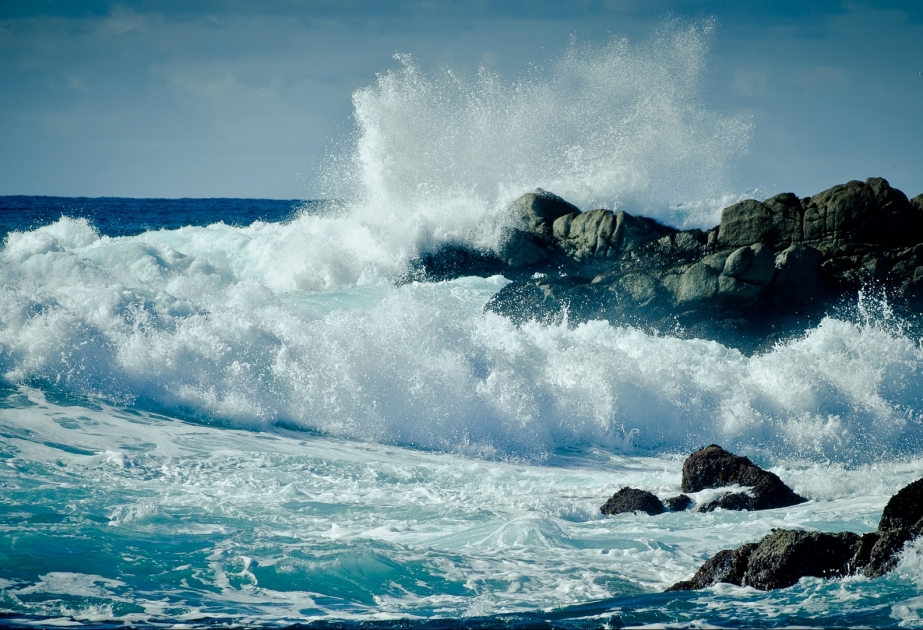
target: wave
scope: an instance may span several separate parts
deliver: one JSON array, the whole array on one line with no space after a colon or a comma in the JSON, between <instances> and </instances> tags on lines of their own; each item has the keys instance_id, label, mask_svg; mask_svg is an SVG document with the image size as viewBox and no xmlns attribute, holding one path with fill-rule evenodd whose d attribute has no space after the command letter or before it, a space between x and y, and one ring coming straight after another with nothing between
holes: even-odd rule
<instances>
[{"instance_id":1,"label":"wave","mask_svg":"<svg viewBox=\"0 0 923 630\"><path fill-rule=\"evenodd\" d=\"M322 211L304 211L287 222L152 230L136 236L103 237L84 219L65 218L35 230L8 234L0 254L0 371L6 381L93 396L196 419L266 429L278 425L326 434L490 457L541 460L561 447L598 446L674 453L712 442L752 453L860 463L919 451L923 351L913 335L880 319L828 318L804 335L751 358L716 343L659 336L609 322L516 327L500 316L482 313L485 302L507 282L502 277L393 285L417 254L451 242L486 249L496 246L508 202L538 184L584 206L625 207L680 224L706 220L715 209L703 200L720 198L750 134L747 121L707 111L700 103L699 87L707 56L711 24L672 24L637 46L617 38L602 46L572 44L562 57L511 82L483 71L469 82L450 72L428 72L408 57L355 96L357 130L324 171L327 193L339 200ZM676 215L679 201L699 211Z\"/></svg>"}]
</instances>

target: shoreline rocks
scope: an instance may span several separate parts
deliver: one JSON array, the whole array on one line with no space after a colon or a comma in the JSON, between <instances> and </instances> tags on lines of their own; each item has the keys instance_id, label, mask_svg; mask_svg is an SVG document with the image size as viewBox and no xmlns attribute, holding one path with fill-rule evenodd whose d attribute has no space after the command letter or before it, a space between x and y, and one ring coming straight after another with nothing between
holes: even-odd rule
<instances>
[{"instance_id":1,"label":"shoreline rocks","mask_svg":"<svg viewBox=\"0 0 923 630\"><path fill-rule=\"evenodd\" d=\"M602 209L583 212L558 196L540 189L516 199L508 211L515 227L508 228L500 252L472 252L456 246L420 258L409 278L438 280L465 275L504 274L513 281L491 298L484 309L509 317L517 324L529 321L578 323L598 318L675 336L707 338L750 353L816 324L829 308L844 300L853 300L864 283L877 282L895 295L895 305L910 312L923 311L923 194L911 199L879 177L849 182L803 199L786 192L762 201L747 199L723 209L720 224L709 230L676 230L648 218Z\"/></svg>"},{"instance_id":2,"label":"shoreline rocks","mask_svg":"<svg viewBox=\"0 0 923 630\"><path fill-rule=\"evenodd\" d=\"M783 588L794 585L803 577L835 578L860 574L870 578L880 577L894 569L905 545L923 533L923 478L904 487L891 498L885 508L877 531L860 535L849 532L822 532L776 529L755 543L747 543L735 549L722 550L706 561L691 579L677 582L666 591L698 590L719 583L727 583L764 590Z\"/></svg>"},{"instance_id":3,"label":"shoreline rocks","mask_svg":"<svg viewBox=\"0 0 923 630\"><path fill-rule=\"evenodd\" d=\"M728 493L700 507L699 511L708 512L719 508L738 510L762 510L793 506L808 500L796 494L776 475L757 466L747 458L735 455L713 444L694 453L687 458L683 465L682 488L683 492L697 492L704 489L724 487L734 485L751 487L751 491Z\"/></svg>"}]
</instances>

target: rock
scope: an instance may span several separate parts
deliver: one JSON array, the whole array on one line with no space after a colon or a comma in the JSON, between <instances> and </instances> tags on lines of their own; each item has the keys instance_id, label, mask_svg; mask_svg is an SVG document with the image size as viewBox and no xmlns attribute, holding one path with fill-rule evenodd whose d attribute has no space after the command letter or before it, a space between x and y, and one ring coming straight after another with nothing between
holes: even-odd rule
<instances>
[{"instance_id":1,"label":"rock","mask_svg":"<svg viewBox=\"0 0 923 630\"><path fill-rule=\"evenodd\" d=\"M906 543L923 533L923 478L909 484L893 495L884 508L877 532L877 538L869 552L869 556L863 572L869 577L877 577L891 571L897 564L899 555Z\"/></svg>"},{"instance_id":2,"label":"rock","mask_svg":"<svg viewBox=\"0 0 923 630\"><path fill-rule=\"evenodd\" d=\"M923 215L913 206L901 191L891 188L887 181L881 178L868 178L866 182L852 181L831 188L803 201L804 214L802 243L814 246L825 254L832 253L838 248L854 248L858 245L888 247L917 244L923 241Z\"/></svg>"},{"instance_id":3,"label":"rock","mask_svg":"<svg viewBox=\"0 0 923 630\"><path fill-rule=\"evenodd\" d=\"M920 533L909 528L898 528L875 533L876 538L871 548L868 552L868 561L862 566L864 575L872 578L884 575L892 570L897 564L900 553L906 543L916 537Z\"/></svg>"},{"instance_id":4,"label":"rock","mask_svg":"<svg viewBox=\"0 0 923 630\"><path fill-rule=\"evenodd\" d=\"M711 445L694 453L687 458L683 465L682 488L684 492L695 492L710 488L718 488L734 485L753 487L749 492L730 493L702 506L699 511L712 511L718 508L740 510L759 510L786 507L805 502L806 499L796 494L775 474L760 468L747 458L735 455L716 445Z\"/></svg>"},{"instance_id":5,"label":"rock","mask_svg":"<svg viewBox=\"0 0 923 630\"><path fill-rule=\"evenodd\" d=\"M754 543L750 543L733 550L729 549L720 551L703 564L691 580L681 581L669 587L666 591L677 591L696 590L708 587L718 583L728 583L738 585L742 585L750 554L758 545Z\"/></svg>"},{"instance_id":6,"label":"rock","mask_svg":"<svg viewBox=\"0 0 923 630\"><path fill-rule=\"evenodd\" d=\"M761 242L776 250L783 249L792 243L801 240L802 208L794 194L786 193L772 198L763 203L753 200L745 200L723 209L717 239L719 247L730 248L737 248Z\"/></svg>"},{"instance_id":7,"label":"rock","mask_svg":"<svg viewBox=\"0 0 923 630\"><path fill-rule=\"evenodd\" d=\"M875 280L896 299L890 304L901 317L923 311L923 194L911 200L878 177L863 182L853 181L802 199L787 192L762 201L746 200L723 209L721 224L710 230L676 231L647 218L601 209L583 213L556 196L541 190L523 196L510 207L518 226L510 228L499 253L500 272L514 281L488 302L484 309L508 316L518 323L532 320L576 324L595 319L685 338L706 338L751 354L815 326L836 304L855 301L856 292L869 280ZM445 265L461 276L465 266L482 275L497 268L490 256L461 256L459 264Z\"/></svg>"},{"instance_id":8,"label":"rock","mask_svg":"<svg viewBox=\"0 0 923 630\"><path fill-rule=\"evenodd\" d=\"M923 194L920 194L910 200L912 207L916 209L918 212L923 213Z\"/></svg>"},{"instance_id":9,"label":"rock","mask_svg":"<svg viewBox=\"0 0 923 630\"><path fill-rule=\"evenodd\" d=\"M557 219L566 215L581 212L577 207L554 194L539 188L533 192L524 194L511 204L508 211L517 223L516 228L542 239L550 239L552 235L552 226Z\"/></svg>"},{"instance_id":10,"label":"rock","mask_svg":"<svg viewBox=\"0 0 923 630\"><path fill-rule=\"evenodd\" d=\"M742 282L763 287L767 286L772 280L776 269L775 258L771 249L762 243L756 244L740 248L731 253L726 261L721 275L737 279Z\"/></svg>"},{"instance_id":11,"label":"rock","mask_svg":"<svg viewBox=\"0 0 923 630\"><path fill-rule=\"evenodd\" d=\"M663 502L665 506L672 511L685 511L691 506L693 502L691 498L684 494L681 494L675 497L670 497Z\"/></svg>"},{"instance_id":12,"label":"rock","mask_svg":"<svg viewBox=\"0 0 923 630\"><path fill-rule=\"evenodd\" d=\"M635 217L623 211L614 212L603 209L598 209L582 213L573 213L562 216L553 223L553 234L564 251L576 260L585 261L597 259L614 259L649 242L657 240L666 234L671 234L677 230L662 225L650 219Z\"/></svg>"},{"instance_id":13,"label":"rock","mask_svg":"<svg viewBox=\"0 0 923 630\"><path fill-rule=\"evenodd\" d=\"M524 194L513 202L507 210L513 222L513 226L506 229L503 235L499 256L510 267L530 267L554 257L552 226L555 220L564 215L580 212L578 208L554 194L539 188L533 192Z\"/></svg>"},{"instance_id":14,"label":"rock","mask_svg":"<svg viewBox=\"0 0 923 630\"><path fill-rule=\"evenodd\" d=\"M900 528L909 528L917 524L923 516L923 478L907 485L893 495L884 508L879 525L879 532Z\"/></svg>"},{"instance_id":15,"label":"rock","mask_svg":"<svg viewBox=\"0 0 923 630\"><path fill-rule=\"evenodd\" d=\"M771 590L795 585L802 577L810 576L826 578L846 576L849 571L849 564L855 553L860 540L858 535L850 532L838 533L812 532L778 529L763 538L749 556L742 584L761 590Z\"/></svg>"},{"instance_id":16,"label":"rock","mask_svg":"<svg viewBox=\"0 0 923 630\"><path fill-rule=\"evenodd\" d=\"M811 301L817 298L821 284L820 272L821 252L813 247L795 244L780 252L775 258L774 297L778 307L789 307Z\"/></svg>"},{"instance_id":17,"label":"rock","mask_svg":"<svg viewBox=\"0 0 923 630\"><path fill-rule=\"evenodd\" d=\"M664 512L664 505L656 496L647 491L632 488L624 487L613 495L600 509L603 514L610 515L631 512L643 512L653 516Z\"/></svg>"},{"instance_id":18,"label":"rock","mask_svg":"<svg viewBox=\"0 0 923 630\"><path fill-rule=\"evenodd\" d=\"M860 544L860 536L850 532L838 533L814 532L776 529L757 543L748 543L734 550L723 550L704 563L692 579L679 582L670 587L667 591L694 590L708 587L720 582L752 587L761 590L773 590L794 585L803 577L809 576L826 578L841 577L849 574L851 562Z\"/></svg>"}]
</instances>

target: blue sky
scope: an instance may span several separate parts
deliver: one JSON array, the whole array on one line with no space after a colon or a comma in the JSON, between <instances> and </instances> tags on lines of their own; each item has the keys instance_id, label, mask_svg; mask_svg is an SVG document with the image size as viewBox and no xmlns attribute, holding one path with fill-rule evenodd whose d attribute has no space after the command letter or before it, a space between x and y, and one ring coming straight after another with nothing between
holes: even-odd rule
<instances>
[{"instance_id":1,"label":"blue sky","mask_svg":"<svg viewBox=\"0 0 923 630\"><path fill-rule=\"evenodd\" d=\"M395 67L394 53L411 53L420 63L471 74L480 64L503 76L514 77L565 49L571 36L586 42L604 42L614 34L639 41L666 19L715 18L718 27L701 97L712 110L751 117L754 127L750 149L737 168L737 190L792 191L804 196L848 180L881 175L912 196L923 192L923 4L919 0L883 2L584 1L453 2L394 0L390 2L299 2L294 0L186 2L0 1L0 194L196 197L209 196L288 198L313 197L316 171L331 143L350 129L351 93L373 82L377 73Z\"/></svg>"}]
</instances>

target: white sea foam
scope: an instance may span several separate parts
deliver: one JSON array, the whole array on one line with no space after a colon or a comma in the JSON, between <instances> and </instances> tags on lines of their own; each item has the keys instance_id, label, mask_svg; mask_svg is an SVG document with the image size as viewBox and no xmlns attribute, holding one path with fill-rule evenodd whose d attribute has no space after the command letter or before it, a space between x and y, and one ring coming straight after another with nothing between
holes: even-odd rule
<instances>
[{"instance_id":1,"label":"white sea foam","mask_svg":"<svg viewBox=\"0 0 923 630\"><path fill-rule=\"evenodd\" d=\"M805 335L752 358L712 342L656 336L599 320L576 326L513 325L503 317L481 313L486 299L506 282L501 278L470 278L436 284L372 285L321 293L282 289L248 244L284 230L284 226L190 228L117 239L96 236L86 222L64 219L32 233L10 235L0 257L0 369L8 381L33 383L196 417L261 428L279 422L341 436L489 456L542 458L560 447L582 445L674 452L713 442L759 454L856 463L917 453L920 436L921 347L908 333L873 318L857 322L829 318ZM283 267L288 259L282 251L275 261Z\"/></svg>"}]
</instances>

